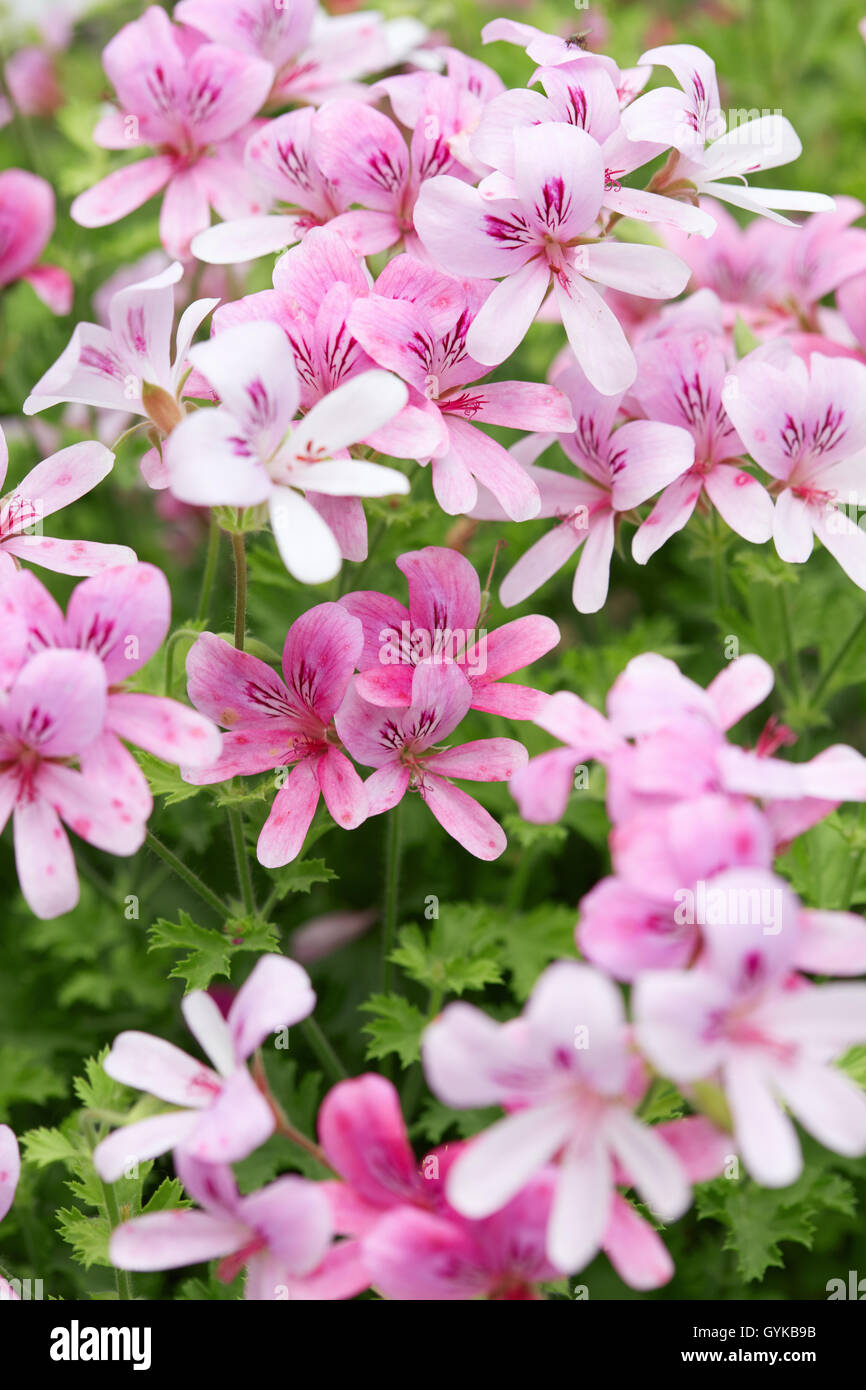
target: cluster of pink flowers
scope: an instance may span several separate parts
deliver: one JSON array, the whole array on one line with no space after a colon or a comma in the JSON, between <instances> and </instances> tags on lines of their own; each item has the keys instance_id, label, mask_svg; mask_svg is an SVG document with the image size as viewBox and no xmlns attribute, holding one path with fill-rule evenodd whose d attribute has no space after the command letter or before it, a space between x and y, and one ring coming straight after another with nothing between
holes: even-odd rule
<instances>
[{"instance_id":1,"label":"cluster of pink flowers","mask_svg":"<svg viewBox=\"0 0 866 1390\"><path fill-rule=\"evenodd\" d=\"M442 748L472 707L527 719L546 698L536 691L500 680L548 652L560 640L556 624L541 616L524 618L488 635L477 628L481 601L480 583L470 563L457 553L437 546L400 556L399 565L409 578L410 608L380 593L361 592L310 609L289 628L282 656L283 681L264 661L207 632L197 639L187 658L189 696L197 710L226 729L220 758L210 765L183 769L186 780L200 784L221 782L234 776L292 769L276 795L258 842L258 860L269 868L284 865L299 855L321 796L336 823L347 830L394 807L409 790L417 792L444 829L468 851L483 859L497 858L507 846L502 828L478 802L452 783L454 779L484 782L508 781L528 760L524 746L509 738L488 738ZM363 782L346 753L374 773Z\"/></svg>"},{"instance_id":2,"label":"cluster of pink flowers","mask_svg":"<svg viewBox=\"0 0 866 1390\"><path fill-rule=\"evenodd\" d=\"M498 1105L506 1114L476 1137L415 1157L392 1083L370 1074L337 1084L319 1111L321 1158L336 1176L320 1183L289 1175L242 1197L231 1169L279 1129L280 1115L248 1060L268 1035L310 1016L316 1000L303 967L277 954L262 957L224 1016L208 993L186 995L183 1016L212 1067L148 1033L121 1033L104 1064L109 1074L172 1107L116 1129L94 1153L104 1182L169 1150L195 1209L147 1214L114 1230L110 1253L117 1267L153 1271L217 1258L223 1279L247 1269L247 1298L337 1299L374 1287L389 1299L535 1298L540 1284L580 1272L601 1250L631 1287L655 1289L673 1274L665 1242L627 1194L672 1223L733 1155L765 1186L791 1184L803 1163L791 1114L831 1151L866 1153L866 1096L833 1062L866 1036L866 984L808 979L866 974L866 925L858 915L806 908L774 868L781 850L843 802L866 801L866 758L839 744L802 763L776 756L789 734L770 720L753 749L729 742L727 732L769 695L774 674L758 656L738 657L704 690L653 653L636 658L611 686L606 717L571 691L549 695L506 679L548 654L561 638L551 618L528 615L486 632L486 604L474 566L455 549L429 546L398 557L409 601L366 589L307 607L286 634L281 669L207 631L187 654L189 706L137 690L132 679L160 648L171 626L166 577L123 547L35 535L42 517L80 498L109 473L114 454L90 441L49 456L0 501L0 829L11 819L21 892L39 918L66 913L79 901L76 868L64 825L99 850L131 856L143 845L153 797L129 744L179 768L197 786L268 773L277 787L256 850L269 870L299 857L320 802L346 831L417 793L440 826L472 856L493 861L507 848L503 827L459 782L508 782L526 821L560 820L582 764L604 765L613 870L581 902L576 937L581 959L555 962L540 976L522 1016L502 1024L466 1002L449 1003L423 1034L423 1070L434 1096L455 1110ZM104 149L151 149L76 198L71 214L84 228L109 225L161 193L159 234L169 262L113 285L99 323L82 322L23 404L28 417L61 403L147 424L144 482L181 504L210 509L237 533L270 528L284 566L300 585L320 585L369 554L364 499L408 494L407 462L427 468L439 508L477 521L554 522L506 574L499 600L520 605L577 554L572 598L581 613L604 607L619 528L632 524L631 556L641 566L700 511L793 564L808 560L816 536L854 583L866 591L866 536L850 512L866 504L866 236L856 201L754 186L746 177L796 159L800 141L784 116L763 116L726 131L713 60L689 44L650 49L633 70L525 25L498 18L483 37L524 47L533 67L527 87L508 91L491 67L431 41L421 26L364 13L325 18L311 0L184 0L123 26L102 55L116 100L94 132ZM0 288L23 278L60 314L72 304L69 277L39 261L53 226L52 190L30 173L0 174ZM175 330L177 291L195 263L236 265L279 251L271 290L188 301ZM545 382L491 379L540 320L562 325L562 347ZM564 745L532 759L514 738L460 738L471 710L534 723ZM655 1076L673 1081L698 1114L647 1124L641 1112ZM64 611L21 560L82 578ZM0 1126L0 1217L18 1181L17 1142ZM621 218L650 224L649 241L619 239ZM718 200L760 216L742 230ZM538 461L558 446L577 474ZM645 189L622 183L661 157ZM509 450L479 425L520 432ZM643 92L655 68L674 82Z\"/></svg>"}]
</instances>

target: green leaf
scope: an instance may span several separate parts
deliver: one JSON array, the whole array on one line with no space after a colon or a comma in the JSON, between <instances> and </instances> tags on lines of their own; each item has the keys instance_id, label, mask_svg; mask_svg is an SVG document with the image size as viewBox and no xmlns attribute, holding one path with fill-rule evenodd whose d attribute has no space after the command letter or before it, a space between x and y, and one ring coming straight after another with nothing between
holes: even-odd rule
<instances>
[{"instance_id":1,"label":"green leaf","mask_svg":"<svg viewBox=\"0 0 866 1390\"><path fill-rule=\"evenodd\" d=\"M57 1162L69 1163L81 1158L87 1151L83 1139L79 1136L67 1136L58 1129L50 1129L43 1127L27 1132L21 1136L24 1161L41 1168Z\"/></svg>"},{"instance_id":2,"label":"green leaf","mask_svg":"<svg viewBox=\"0 0 866 1390\"><path fill-rule=\"evenodd\" d=\"M142 1208L142 1213L151 1213L160 1211L182 1209L189 1208L193 1203L184 1197L184 1188L178 1179L165 1178Z\"/></svg>"},{"instance_id":3,"label":"green leaf","mask_svg":"<svg viewBox=\"0 0 866 1390\"><path fill-rule=\"evenodd\" d=\"M273 890L278 900L282 900L288 893L309 893L313 886L335 880L339 876L321 859L301 859L282 868L273 875Z\"/></svg>"},{"instance_id":4,"label":"green leaf","mask_svg":"<svg viewBox=\"0 0 866 1390\"><path fill-rule=\"evenodd\" d=\"M180 922L175 924L160 918L149 933L149 951L170 949L187 952L175 964L169 972L170 977L184 980L188 990L206 989L216 976L230 977L229 963L232 952L230 940L220 932L203 928L194 922L184 910L179 913Z\"/></svg>"},{"instance_id":5,"label":"green leaf","mask_svg":"<svg viewBox=\"0 0 866 1390\"><path fill-rule=\"evenodd\" d=\"M503 977L496 951L498 932L495 916L487 907L468 904L441 905L439 917L427 934L417 924L404 927L398 935L399 944L389 957L413 979L438 993L463 993L468 990L482 990L485 985L501 983Z\"/></svg>"},{"instance_id":6,"label":"green leaf","mask_svg":"<svg viewBox=\"0 0 866 1390\"><path fill-rule=\"evenodd\" d=\"M420 1059L420 1035L428 1020L417 1007L401 996L377 994L360 1006L360 1010L375 1016L361 1030L371 1038L366 1053L367 1059L380 1059L396 1053L404 1069Z\"/></svg>"},{"instance_id":7,"label":"green leaf","mask_svg":"<svg viewBox=\"0 0 866 1390\"><path fill-rule=\"evenodd\" d=\"M528 912L510 915L502 914L498 924L500 955L502 962L511 975L513 992L521 1003L526 999L542 970L555 959L576 957L575 937L576 911L572 908L557 904L545 904Z\"/></svg>"},{"instance_id":8,"label":"green leaf","mask_svg":"<svg viewBox=\"0 0 866 1390\"><path fill-rule=\"evenodd\" d=\"M87 1269L94 1265L112 1267L108 1252L108 1247L111 1230L107 1217L100 1215L94 1216L86 1214L77 1208L68 1208L57 1211L58 1230L63 1239L72 1246L73 1258Z\"/></svg>"},{"instance_id":9,"label":"green leaf","mask_svg":"<svg viewBox=\"0 0 866 1390\"><path fill-rule=\"evenodd\" d=\"M74 1079L73 1087L84 1109L120 1111L127 1109L132 1093L129 1088L114 1080L105 1072L103 1064L109 1050L107 1046L95 1057L88 1058L84 1063L85 1075Z\"/></svg>"},{"instance_id":10,"label":"green leaf","mask_svg":"<svg viewBox=\"0 0 866 1390\"><path fill-rule=\"evenodd\" d=\"M748 1179L719 1179L696 1190L697 1217L719 1221L727 1229L722 1249L735 1251L739 1274L748 1282L762 1281L768 1267L785 1267L781 1244L793 1241L811 1250L822 1212L829 1210L852 1216L855 1210L854 1191L851 1183L840 1175L807 1167L798 1181L786 1189L764 1189Z\"/></svg>"},{"instance_id":11,"label":"green leaf","mask_svg":"<svg viewBox=\"0 0 866 1390\"><path fill-rule=\"evenodd\" d=\"M733 340L737 357L742 358L759 346L761 341L741 317L737 315L733 331Z\"/></svg>"},{"instance_id":12,"label":"green leaf","mask_svg":"<svg viewBox=\"0 0 866 1390\"><path fill-rule=\"evenodd\" d=\"M165 796L167 806L183 802L199 794L202 790L201 786L189 784L183 780L177 767L164 763L147 753L134 749L134 755L146 778L153 796Z\"/></svg>"}]
</instances>

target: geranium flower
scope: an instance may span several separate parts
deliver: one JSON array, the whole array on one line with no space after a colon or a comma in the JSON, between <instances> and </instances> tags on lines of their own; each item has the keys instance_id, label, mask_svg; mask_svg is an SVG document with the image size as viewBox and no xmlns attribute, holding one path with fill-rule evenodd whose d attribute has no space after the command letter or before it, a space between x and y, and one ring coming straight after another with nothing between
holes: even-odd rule
<instances>
[{"instance_id":1,"label":"geranium flower","mask_svg":"<svg viewBox=\"0 0 866 1390\"><path fill-rule=\"evenodd\" d=\"M123 1126L101 1141L94 1151L94 1164L103 1181L114 1182L131 1166L174 1149L206 1164L230 1164L247 1156L274 1132L275 1120L271 1106L258 1089L245 1062L269 1034L298 1022L312 1013L316 1000L307 974L298 963L274 954L262 956L234 999L225 1019L215 1001L202 990L186 994L180 1005L189 1030L213 1063L213 1069L161 1038L131 1030L118 1035L103 1065L111 1078L157 1097L175 1108L167 1112Z\"/></svg>"},{"instance_id":2,"label":"geranium flower","mask_svg":"<svg viewBox=\"0 0 866 1390\"><path fill-rule=\"evenodd\" d=\"M72 308L73 286L69 273L57 266L37 264L53 232L55 224L55 202L53 189L45 180L28 171L9 168L0 173L0 290L19 280L25 280L54 314L67 315Z\"/></svg>"}]
</instances>

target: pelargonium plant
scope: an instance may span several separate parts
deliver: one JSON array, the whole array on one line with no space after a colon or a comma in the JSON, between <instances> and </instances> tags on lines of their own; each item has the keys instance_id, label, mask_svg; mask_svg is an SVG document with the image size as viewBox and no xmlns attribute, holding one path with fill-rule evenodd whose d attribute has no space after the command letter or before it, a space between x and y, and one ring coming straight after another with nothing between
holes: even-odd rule
<instances>
[{"instance_id":1,"label":"pelargonium plant","mask_svg":"<svg viewBox=\"0 0 866 1390\"><path fill-rule=\"evenodd\" d=\"M836 1275L866 1259L866 764L862 710L866 560L866 210L805 110L806 151L786 113L752 109L731 7L684 7L681 33L640 5L623 31L593 12L580 34L532 10L479 25L474 5L440 6L432 33L417 16L295 0L181 0L12 26L0 111L0 307L4 321L0 539L0 866L4 875L0 1015L0 1299L20 1302L36 1280L50 1298L306 1301L822 1298ZM861 93L866 54L853 24L832 34Z\"/></svg>"}]
</instances>

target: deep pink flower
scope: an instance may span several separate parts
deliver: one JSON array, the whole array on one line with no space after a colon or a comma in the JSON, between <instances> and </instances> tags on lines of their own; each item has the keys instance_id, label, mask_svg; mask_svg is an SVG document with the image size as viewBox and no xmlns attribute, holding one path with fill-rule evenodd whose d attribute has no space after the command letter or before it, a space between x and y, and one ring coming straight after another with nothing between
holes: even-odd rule
<instances>
[{"instance_id":1,"label":"deep pink flower","mask_svg":"<svg viewBox=\"0 0 866 1390\"><path fill-rule=\"evenodd\" d=\"M100 120L93 137L102 147L124 150L139 143L157 147L161 152L115 171L73 201L72 218L85 227L103 226L119 220L164 189L159 235L169 256L188 259L191 238L209 224L211 205L225 218L260 211L266 200L264 190L249 177L242 160L243 145L251 121L262 106L270 90L274 73L270 63L225 47L200 41L194 32L173 25L164 10L151 5L141 18L124 26L105 48L102 62L118 96L119 109Z\"/></svg>"},{"instance_id":2,"label":"deep pink flower","mask_svg":"<svg viewBox=\"0 0 866 1390\"><path fill-rule=\"evenodd\" d=\"M364 784L371 816L393 808L408 791L416 791L445 830L469 852L485 861L499 857L506 848L506 837L500 826L478 802L453 784L453 778L487 782L507 781L526 760L526 751L521 743L505 738L483 739L444 749L440 742L455 730L472 705L472 687L457 664L441 664L428 660L414 667L410 704L394 708L370 704L352 687L336 716L336 728L347 749L360 764L377 768Z\"/></svg>"},{"instance_id":3,"label":"deep pink flower","mask_svg":"<svg viewBox=\"0 0 866 1390\"><path fill-rule=\"evenodd\" d=\"M472 690L472 707L514 719L533 718L546 697L534 689L501 679L540 658L559 643L559 629L551 619L537 615L520 618L489 634L479 628L482 595L478 577L471 563L458 552L442 547L429 546L397 557L397 566L408 579L409 607L386 595L370 591L352 592L339 600L364 626L364 642L355 689L365 700L378 705L408 705L412 697L413 671L420 662L432 656L442 662L453 661L464 673Z\"/></svg>"},{"instance_id":4,"label":"deep pink flower","mask_svg":"<svg viewBox=\"0 0 866 1390\"><path fill-rule=\"evenodd\" d=\"M18 280L26 280L54 314L68 314L72 306L73 286L69 274L57 266L37 264L54 230L55 220L55 203L53 189L45 180L27 171L7 168L0 175L0 290Z\"/></svg>"},{"instance_id":5,"label":"deep pink flower","mask_svg":"<svg viewBox=\"0 0 866 1390\"><path fill-rule=\"evenodd\" d=\"M308 609L289 629L283 651L282 667L285 682L265 663L208 632L199 637L187 657L190 700L200 710L228 730L219 760L204 771L184 769L185 780L199 784L220 782L236 775L250 775L292 766L293 770L280 787L258 841L258 860L270 868L284 865L299 855L321 795L337 823L347 829L357 827L368 815L367 793L359 776L340 748L333 722L349 687L362 648L363 634L360 622L334 602Z\"/></svg>"},{"instance_id":6,"label":"deep pink flower","mask_svg":"<svg viewBox=\"0 0 866 1390\"><path fill-rule=\"evenodd\" d=\"M174 1149L208 1164L232 1163L247 1156L273 1133L276 1124L271 1107L254 1082L245 1062L269 1034L299 1022L311 1013L317 1002L305 970L295 962L274 954L261 956L224 1018L216 1002L202 990L186 994L181 1006L188 1028L213 1063L213 1069L160 1038L133 1030L119 1034L103 1064L108 1075L125 1085L143 1090L176 1108L117 1129L94 1149L94 1163L103 1181L114 1182L132 1165Z\"/></svg>"}]
</instances>

